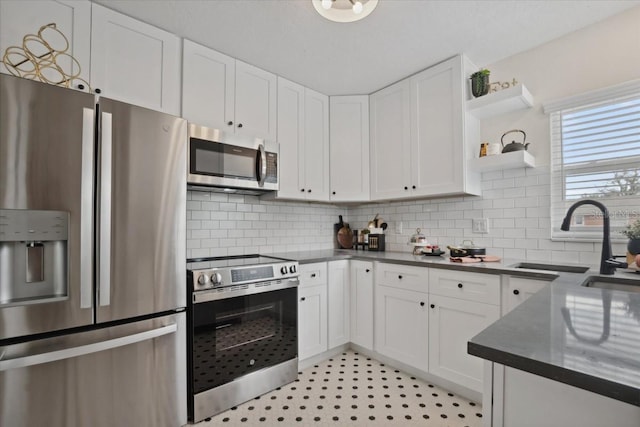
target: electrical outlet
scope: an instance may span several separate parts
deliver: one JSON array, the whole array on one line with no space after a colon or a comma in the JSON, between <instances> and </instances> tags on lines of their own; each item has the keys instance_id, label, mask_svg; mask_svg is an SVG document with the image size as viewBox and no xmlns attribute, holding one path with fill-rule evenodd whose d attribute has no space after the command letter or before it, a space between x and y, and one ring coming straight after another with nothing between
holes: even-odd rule
<instances>
[{"instance_id":1,"label":"electrical outlet","mask_svg":"<svg viewBox=\"0 0 640 427\"><path fill-rule=\"evenodd\" d=\"M402 234L403 230L403 222L401 221L397 221L395 225L395 232L398 234Z\"/></svg>"},{"instance_id":2,"label":"electrical outlet","mask_svg":"<svg viewBox=\"0 0 640 427\"><path fill-rule=\"evenodd\" d=\"M487 234L489 232L488 219L489 218L481 218L477 219L472 219L472 232L475 233Z\"/></svg>"}]
</instances>

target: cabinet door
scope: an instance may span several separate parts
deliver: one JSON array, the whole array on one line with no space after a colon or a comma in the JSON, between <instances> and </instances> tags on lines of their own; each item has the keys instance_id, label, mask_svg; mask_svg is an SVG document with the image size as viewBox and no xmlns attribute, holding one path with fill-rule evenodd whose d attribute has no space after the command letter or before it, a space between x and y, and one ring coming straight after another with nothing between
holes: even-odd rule
<instances>
[{"instance_id":1,"label":"cabinet door","mask_svg":"<svg viewBox=\"0 0 640 427\"><path fill-rule=\"evenodd\" d=\"M370 118L371 132L370 137L371 173L371 200L377 200L410 196L410 172L411 162L410 143L410 86L408 80L404 80L371 95L370 100Z\"/></svg>"},{"instance_id":2,"label":"cabinet door","mask_svg":"<svg viewBox=\"0 0 640 427\"><path fill-rule=\"evenodd\" d=\"M67 57L58 57L58 63L65 72L74 75L80 73L80 77L88 81L90 80L90 45L91 23L91 3L83 1L0 1L0 52L4 53L9 46L15 46L22 47L23 37L28 34L37 34L40 27L54 22L58 30L68 39L69 45L67 53L77 59L81 69ZM48 40L50 35L52 47L57 50L62 50L66 47L64 43L54 31L46 30L42 35ZM0 66L0 72L8 74L7 68ZM72 82L73 87L78 88L79 81ZM45 53L38 50L38 54ZM84 91L88 91L88 87L85 87Z\"/></svg>"},{"instance_id":3,"label":"cabinet door","mask_svg":"<svg viewBox=\"0 0 640 427\"><path fill-rule=\"evenodd\" d=\"M424 371L428 371L428 339L429 329L428 324L429 320L428 305L428 294L383 286L377 285L376 289L375 332L375 350L384 355Z\"/></svg>"},{"instance_id":4,"label":"cabinet door","mask_svg":"<svg viewBox=\"0 0 640 427\"><path fill-rule=\"evenodd\" d=\"M327 96L305 88L304 129L304 142L302 156L304 160L302 172L304 177L305 189L307 195L306 200L329 201L329 108Z\"/></svg>"},{"instance_id":5,"label":"cabinet door","mask_svg":"<svg viewBox=\"0 0 640 427\"><path fill-rule=\"evenodd\" d=\"M93 3L92 8L91 46L91 83L94 89L101 89L101 94L106 97L174 115L180 115L180 40L177 36L147 24Z\"/></svg>"},{"instance_id":6,"label":"cabinet door","mask_svg":"<svg viewBox=\"0 0 640 427\"><path fill-rule=\"evenodd\" d=\"M349 260L340 260L328 263L328 284L327 288L328 294L328 347L332 348L349 342L350 334L350 320L349 316L350 302L349 273Z\"/></svg>"},{"instance_id":7,"label":"cabinet door","mask_svg":"<svg viewBox=\"0 0 640 427\"><path fill-rule=\"evenodd\" d=\"M429 372L436 375L479 392L483 392L483 360L474 356L467 354L467 341L500 317L500 309L498 305L494 305L468 301L430 294L429 321Z\"/></svg>"},{"instance_id":8,"label":"cabinet door","mask_svg":"<svg viewBox=\"0 0 640 427\"><path fill-rule=\"evenodd\" d=\"M350 267L350 330L351 342L370 350L373 350L373 337L374 333L373 324L373 265L371 262L352 260Z\"/></svg>"},{"instance_id":9,"label":"cabinet door","mask_svg":"<svg viewBox=\"0 0 640 427\"><path fill-rule=\"evenodd\" d=\"M330 101L330 181L331 189L330 200L335 201L369 201L369 96L331 96Z\"/></svg>"},{"instance_id":10,"label":"cabinet door","mask_svg":"<svg viewBox=\"0 0 640 427\"><path fill-rule=\"evenodd\" d=\"M182 117L193 123L230 132L234 131L234 102L235 80L235 59L185 39L183 43Z\"/></svg>"},{"instance_id":11,"label":"cabinet door","mask_svg":"<svg viewBox=\"0 0 640 427\"><path fill-rule=\"evenodd\" d=\"M417 188L413 191L416 196L453 193L458 193L464 190L463 181L464 168L463 109L463 86L461 57L458 56L428 69L411 78L411 169L412 173L411 184Z\"/></svg>"},{"instance_id":12,"label":"cabinet door","mask_svg":"<svg viewBox=\"0 0 640 427\"><path fill-rule=\"evenodd\" d=\"M506 277L507 282L505 289L505 296L506 300L504 306L503 315L509 312L550 283L549 281L531 279L519 277L510 276Z\"/></svg>"},{"instance_id":13,"label":"cabinet door","mask_svg":"<svg viewBox=\"0 0 640 427\"><path fill-rule=\"evenodd\" d=\"M300 175L300 168L302 151L301 146L304 141L304 87L282 78L278 77L277 124L278 141L280 149L279 156L279 190L277 194L277 198L298 199L305 199L306 195L304 187L304 177Z\"/></svg>"},{"instance_id":14,"label":"cabinet door","mask_svg":"<svg viewBox=\"0 0 640 427\"><path fill-rule=\"evenodd\" d=\"M319 285L317 286L302 286L298 288L299 303L298 308L299 361L307 358L321 353L327 350L327 289L326 285Z\"/></svg>"},{"instance_id":15,"label":"cabinet door","mask_svg":"<svg viewBox=\"0 0 640 427\"><path fill-rule=\"evenodd\" d=\"M235 125L236 133L275 141L277 140L276 132L277 84L277 77L273 74L240 61L236 61L235 114Z\"/></svg>"}]
</instances>

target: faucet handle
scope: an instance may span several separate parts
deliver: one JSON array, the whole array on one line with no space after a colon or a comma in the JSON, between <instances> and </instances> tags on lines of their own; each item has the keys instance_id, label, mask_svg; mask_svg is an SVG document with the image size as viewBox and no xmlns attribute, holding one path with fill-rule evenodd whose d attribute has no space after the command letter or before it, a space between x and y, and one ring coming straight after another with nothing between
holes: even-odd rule
<instances>
[{"instance_id":1,"label":"faucet handle","mask_svg":"<svg viewBox=\"0 0 640 427\"><path fill-rule=\"evenodd\" d=\"M626 257L624 256L612 256L611 258L606 260L605 263L609 265L613 266L617 268L628 268L628 264L625 262L616 261L614 258Z\"/></svg>"}]
</instances>

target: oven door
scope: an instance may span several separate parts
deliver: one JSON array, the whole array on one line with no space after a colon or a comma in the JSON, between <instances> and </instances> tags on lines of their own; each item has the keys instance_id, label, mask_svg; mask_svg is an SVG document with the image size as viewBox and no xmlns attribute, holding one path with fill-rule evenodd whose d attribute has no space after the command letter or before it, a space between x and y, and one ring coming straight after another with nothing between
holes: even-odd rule
<instances>
[{"instance_id":1,"label":"oven door","mask_svg":"<svg viewBox=\"0 0 640 427\"><path fill-rule=\"evenodd\" d=\"M198 394L234 381L248 374L297 358L297 287L276 290L193 304L193 339L191 387L194 395Z\"/></svg>"},{"instance_id":2,"label":"oven door","mask_svg":"<svg viewBox=\"0 0 640 427\"><path fill-rule=\"evenodd\" d=\"M277 168L278 144L267 142L261 139L241 137L191 124L189 136L188 184L192 186L209 186L231 188L266 190L278 190Z\"/></svg>"}]
</instances>

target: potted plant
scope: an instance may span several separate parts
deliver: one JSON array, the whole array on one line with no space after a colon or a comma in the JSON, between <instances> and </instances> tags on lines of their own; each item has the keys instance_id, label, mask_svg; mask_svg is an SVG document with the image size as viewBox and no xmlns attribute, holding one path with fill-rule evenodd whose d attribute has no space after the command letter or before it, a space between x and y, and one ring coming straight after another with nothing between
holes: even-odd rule
<instances>
[{"instance_id":1,"label":"potted plant","mask_svg":"<svg viewBox=\"0 0 640 427\"><path fill-rule=\"evenodd\" d=\"M637 219L632 223L627 226L621 233L625 235L629 240L627 247L628 252L633 255L637 255L640 254L640 219Z\"/></svg>"},{"instance_id":2,"label":"potted plant","mask_svg":"<svg viewBox=\"0 0 640 427\"><path fill-rule=\"evenodd\" d=\"M489 78L490 74L490 70L486 69L481 69L471 75L471 83L472 93L474 97L479 97L487 94L489 90L490 86Z\"/></svg>"}]
</instances>

